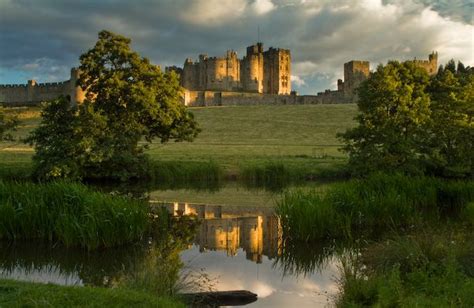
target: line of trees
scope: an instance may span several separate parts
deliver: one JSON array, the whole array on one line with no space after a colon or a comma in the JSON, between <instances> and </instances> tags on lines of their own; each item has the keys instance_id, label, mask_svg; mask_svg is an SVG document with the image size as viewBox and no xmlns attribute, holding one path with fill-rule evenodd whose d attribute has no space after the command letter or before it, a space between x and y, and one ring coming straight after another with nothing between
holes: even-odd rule
<instances>
[{"instance_id":1,"label":"line of trees","mask_svg":"<svg viewBox=\"0 0 474 308\"><path fill-rule=\"evenodd\" d=\"M349 154L349 166L354 174L361 175L375 171L400 172L411 174L426 174L450 177L472 177L474 157L474 68L466 67L460 62L456 63L452 59L445 67L441 66L436 75L430 78L425 70L410 62L400 63L394 60L385 65L379 65L366 81L362 83L357 92L359 98L358 105L360 113L356 118L358 126L338 136L345 142L343 151Z\"/></svg>"}]
</instances>

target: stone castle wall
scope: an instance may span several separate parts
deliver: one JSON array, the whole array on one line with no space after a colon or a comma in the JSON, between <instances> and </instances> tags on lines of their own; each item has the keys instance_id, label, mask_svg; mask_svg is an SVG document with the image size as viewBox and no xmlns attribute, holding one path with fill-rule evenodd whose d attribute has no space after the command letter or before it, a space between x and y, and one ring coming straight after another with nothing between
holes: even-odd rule
<instances>
[{"instance_id":1,"label":"stone castle wall","mask_svg":"<svg viewBox=\"0 0 474 308\"><path fill-rule=\"evenodd\" d=\"M27 84L5 85L0 85L0 104L4 104L10 106L38 105L42 102L55 99L62 95L65 96L70 97L72 103L79 103L84 100L85 96L82 90L76 86L78 75L77 69L71 69L71 79L63 82L43 83L38 83L34 80L29 80Z\"/></svg>"},{"instance_id":2,"label":"stone castle wall","mask_svg":"<svg viewBox=\"0 0 474 308\"><path fill-rule=\"evenodd\" d=\"M239 106L262 105L291 105L314 104L325 104L348 103L352 102L351 98L346 98L342 92L333 91L317 95L300 95L292 94L288 95L270 94L243 92L233 92L227 91L223 92L217 91L192 91L186 90L184 95L185 99L185 105L192 107L217 106Z\"/></svg>"}]
</instances>

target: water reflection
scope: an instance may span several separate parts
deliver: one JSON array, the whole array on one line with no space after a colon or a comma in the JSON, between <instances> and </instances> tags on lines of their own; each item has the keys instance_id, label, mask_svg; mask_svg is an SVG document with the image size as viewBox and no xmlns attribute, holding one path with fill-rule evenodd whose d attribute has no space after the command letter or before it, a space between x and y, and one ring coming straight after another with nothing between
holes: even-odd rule
<instances>
[{"instance_id":1,"label":"water reflection","mask_svg":"<svg viewBox=\"0 0 474 308\"><path fill-rule=\"evenodd\" d=\"M147 247L144 245L135 245L128 247L128 249L119 248L100 251L88 252L81 249L66 249L63 247L54 247L44 244L32 242L26 242L8 243L0 241L0 278L6 278L38 282L48 282L66 285L80 285L111 286L112 282L117 280L126 270L134 266L134 264L142 262L147 252Z\"/></svg>"},{"instance_id":2,"label":"water reflection","mask_svg":"<svg viewBox=\"0 0 474 308\"><path fill-rule=\"evenodd\" d=\"M247 259L261 264L264 255L271 259L276 257L279 253L282 241L281 227L278 219L274 213L273 208L212 205L199 204L179 203L176 202L171 204L166 205L169 211L175 216L186 215L193 215L197 217L202 221L194 243L198 246L200 252L204 252L208 250L215 251L225 251L228 256L235 256L239 248L242 248L245 253Z\"/></svg>"},{"instance_id":3,"label":"water reflection","mask_svg":"<svg viewBox=\"0 0 474 308\"><path fill-rule=\"evenodd\" d=\"M174 216L190 215L198 217L201 222L192 246L180 254L189 271L204 268L206 273L217 280L215 286L216 290L246 289L258 294L258 301L249 305L257 307L286 307L292 305L298 305L302 307L317 307L327 305L331 300L331 296L337 293L338 289L336 279L339 275L338 249L330 243L309 246L301 243L295 243L290 240L283 240L282 228L273 208L212 205L173 202L165 206Z\"/></svg>"},{"instance_id":4,"label":"water reflection","mask_svg":"<svg viewBox=\"0 0 474 308\"><path fill-rule=\"evenodd\" d=\"M258 307L282 307L293 305L304 307L326 306L330 296L338 291L335 278L339 276L338 265L338 249L328 243L309 246L283 239L282 229L272 207L258 206L242 206L197 204L182 202L165 203L154 203L152 207L159 217L167 217L162 213L170 213L172 223L168 225L162 221L158 221L149 240L139 244L120 248L93 252L27 243L8 244L0 242L0 277L72 285L116 286L121 285L131 288L147 288L153 292L172 293L178 281L192 272L204 273L213 286L197 285L193 282L184 285L184 291L196 291L206 289L223 290L244 289L257 293L260 299L250 305Z\"/></svg>"}]
</instances>

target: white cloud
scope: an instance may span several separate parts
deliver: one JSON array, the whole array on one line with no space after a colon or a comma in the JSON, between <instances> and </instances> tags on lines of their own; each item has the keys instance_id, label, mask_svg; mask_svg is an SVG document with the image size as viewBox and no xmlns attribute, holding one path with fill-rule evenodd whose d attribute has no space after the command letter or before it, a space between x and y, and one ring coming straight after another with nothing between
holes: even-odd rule
<instances>
[{"instance_id":1,"label":"white cloud","mask_svg":"<svg viewBox=\"0 0 474 308\"><path fill-rule=\"evenodd\" d=\"M247 0L198 0L191 3L192 4L187 4L183 9L182 13L180 14L183 20L189 23L199 25L216 25L224 23L228 23L240 17L244 12L247 6Z\"/></svg>"},{"instance_id":2,"label":"white cloud","mask_svg":"<svg viewBox=\"0 0 474 308\"><path fill-rule=\"evenodd\" d=\"M293 85L297 85L295 86L300 87L306 85L305 80L300 77L296 75L291 75L290 79Z\"/></svg>"},{"instance_id":3,"label":"white cloud","mask_svg":"<svg viewBox=\"0 0 474 308\"><path fill-rule=\"evenodd\" d=\"M276 6L274 4L271 0L255 0L252 4L251 6L254 11L259 15L262 15L268 13L274 9L275 9Z\"/></svg>"},{"instance_id":4,"label":"white cloud","mask_svg":"<svg viewBox=\"0 0 474 308\"><path fill-rule=\"evenodd\" d=\"M78 56L95 42L97 32L105 28L132 37L134 48L157 64L181 65L186 57L196 58L199 53L206 53L212 56L223 55L226 49L235 49L243 56L246 47L256 39L258 26L266 47L272 46L291 49L292 61L293 88L301 93L316 93L330 87L335 88L336 79L343 77L343 63L352 60L366 60L371 62L371 68L390 59L406 60L415 58L425 59L432 50L438 50L440 65L453 58L473 67L474 26L465 19L465 9L470 7L469 0L453 0L457 5L449 5L452 1L420 0L195 0L170 0L150 1L148 5L137 6L124 0L115 0L117 5L112 6L105 1L100 1L94 6L88 6L79 1L65 4L60 1L29 2L0 0L0 27L5 34L0 37L1 53L0 70L7 71L17 70L22 72L21 77L34 71L35 75L47 72L44 76L50 76L49 65L41 65L35 70L35 61L42 58L54 59L54 66L70 67L77 64ZM0 74L1 81L10 79L14 74ZM64 69L60 79L68 78L68 70Z\"/></svg>"}]
</instances>

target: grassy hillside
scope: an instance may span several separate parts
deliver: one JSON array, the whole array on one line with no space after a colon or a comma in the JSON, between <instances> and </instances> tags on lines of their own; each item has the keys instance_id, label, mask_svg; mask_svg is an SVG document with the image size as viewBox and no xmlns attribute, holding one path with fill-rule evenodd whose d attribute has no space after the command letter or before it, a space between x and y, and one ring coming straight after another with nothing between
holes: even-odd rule
<instances>
[{"instance_id":1,"label":"grassy hillside","mask_svg":"<svg viewBox=\"0 0 474 308\"><path fill-rule=\"evenodd\" d=\"M237 173L247 166L259 165L266 162L280 162L290 167L314 170L333 166L344 162L346 156L338 151L341 142L336 137L336 133L341 132L354 125L353 119L357 109L356 105L304 105L208 107L191 109L202 129L201 133L195 141L191 143L152 144L148 152L155 160L168 161L207 161L212 160L222 166L227 173ZM30 161L33 149L26 145L19 143L0 143L0 157L1 165L14 165L18 166ZM28 132L39 123L39 109L20 109L21 125L16 133L18 137L26 136Z\"/></svg>"}]
</instances>

